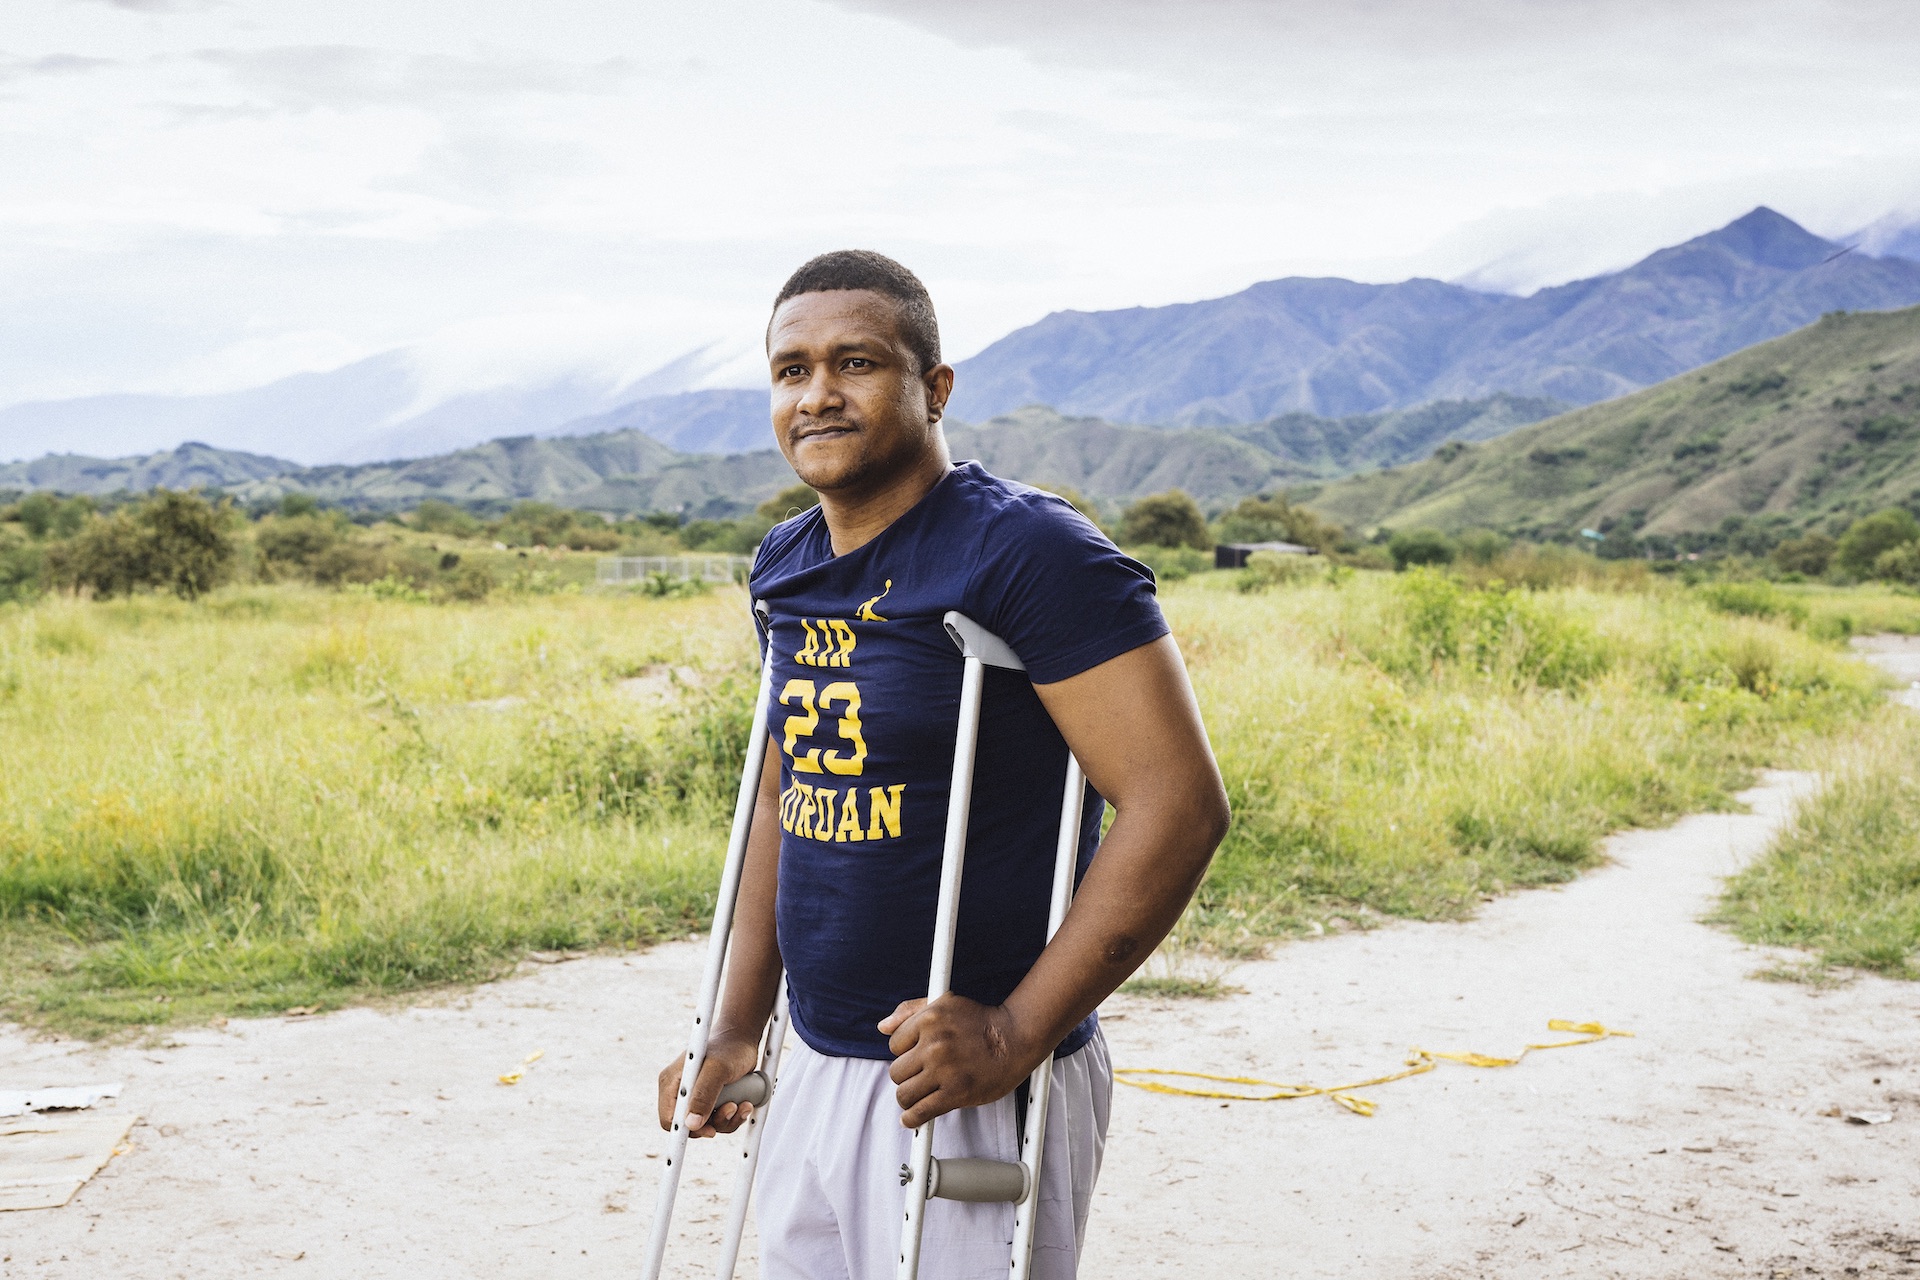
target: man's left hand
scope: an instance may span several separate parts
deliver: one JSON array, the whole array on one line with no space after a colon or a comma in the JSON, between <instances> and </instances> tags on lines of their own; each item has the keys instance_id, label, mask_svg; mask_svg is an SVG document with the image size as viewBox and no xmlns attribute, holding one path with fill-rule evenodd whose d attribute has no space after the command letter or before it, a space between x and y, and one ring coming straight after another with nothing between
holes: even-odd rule
<instances>
[{"instance_id":1,"label":"man's left hand","mask_svg":"<svg viewBox=\"0 0 1920 1280\"><path fill-rule=\"evenodd\" d=\"M1023 1041L1012 1015L1002 1006L988 1006L951 993L930 1005L924 998L903 1002L877 1028L888 1036L895 1059L890 1070L905 1127L916 1128L928 1120L957 1109L990 1103L1012 1092L1030 1073L1039 1059Z\"/></svg>"}]
</instances>

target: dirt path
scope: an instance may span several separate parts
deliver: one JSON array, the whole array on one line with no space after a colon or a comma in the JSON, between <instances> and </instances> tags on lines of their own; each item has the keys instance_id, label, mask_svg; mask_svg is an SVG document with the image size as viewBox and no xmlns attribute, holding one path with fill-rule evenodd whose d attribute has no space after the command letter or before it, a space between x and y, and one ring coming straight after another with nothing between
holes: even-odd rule
<instances>
[{"instance_id":1,"label":"dirt path","mask_svg":"<svg viewBox=\"0 0 1920 1280\"><path fill-rule=\"evenodd\" d=\"M1759 851L1808 778L1776 773L1748 796L1751 815L1705 815L1611 841L1612 864L1563 889L1503 898L1468 925L1402 925L1289 947L1232 975L1246 993L1211 1004L1118 997L1106 1009L1115 1062L1334 1084L1392 1069L1411 1045L1504 1054L1545 1035L1547 1018L1599 1019L1637 1037L1539 1055L1511 1071L1456 1067L1366 1092L1380 1112L1362 1119L1323 1099L1231 1106L1120 1089L1086 1276L1649 1277L1920 1275L1920 987L1869 978L1822 990L1750 979L1780 957L1697 923L1722 876ZM0 1088L125 1079L123 1105L144 1115L134 1143L65 1209L0 1215L0 1276L63 1278L610 1276L633 1274L649 1218L661 1136L646 1114L650 1077L681 1036L701 952L683 942L642 954L545 966L437 1007L260 1021L177 1034L162 1047L97 1049L0 1030ZM686 1230L710 1238L728 1154L710 1148L693 1168ZM1892 1110L1893 1122L1866 1127L1821 1114L1833 1108ZM682 1247L676 1275L708 1275L704 1253ZM494 1080L542 1049L516 1087Z\"/></svg>"}]
</instances>

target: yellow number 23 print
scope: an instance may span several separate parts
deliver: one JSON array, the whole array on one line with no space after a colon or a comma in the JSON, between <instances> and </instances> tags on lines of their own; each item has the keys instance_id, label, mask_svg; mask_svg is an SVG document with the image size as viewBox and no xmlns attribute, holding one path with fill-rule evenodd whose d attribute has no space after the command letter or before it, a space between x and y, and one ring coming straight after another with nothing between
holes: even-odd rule
<instances>
[{"instance_id":1,"label":"yellow number 23 print","mask_svg":"<svg viewBox=\"0 0 1920 1280\"><path fill-rule=\"evenodd\" d=\"M792 761L794 773L829 773L845 776L860 776L868 749L861 733L862 725L859 715L861 700L857 686L851 682L833 682L817 692L812 680L790 679L784 687L778 699L783 706L798 707L798 713L785 719L783 749ZM818 726L821 712L831 712L836 703L845 707L838 720L839 738L851 747L850 753L814 746L798 749L799 740L811 737Z\"/></svg>"}]
</instances>

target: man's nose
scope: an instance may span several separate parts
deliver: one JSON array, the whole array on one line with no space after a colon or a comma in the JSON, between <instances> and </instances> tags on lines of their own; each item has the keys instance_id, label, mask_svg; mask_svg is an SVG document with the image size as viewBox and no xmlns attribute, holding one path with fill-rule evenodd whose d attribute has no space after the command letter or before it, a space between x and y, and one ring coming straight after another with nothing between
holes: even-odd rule
<instances>
[{"instance_id":1,"label":"man's nose","mask_svg":"<svg viewBox=\"0 0 1920 1280\"><path fill-rule=\"evenodd\" d=\"M830 370L821 370L815 372L808 382L804 393L797 405L797 411L807 416L818 417L844 407L844 399Z\"/></svg>"}]
</instances>

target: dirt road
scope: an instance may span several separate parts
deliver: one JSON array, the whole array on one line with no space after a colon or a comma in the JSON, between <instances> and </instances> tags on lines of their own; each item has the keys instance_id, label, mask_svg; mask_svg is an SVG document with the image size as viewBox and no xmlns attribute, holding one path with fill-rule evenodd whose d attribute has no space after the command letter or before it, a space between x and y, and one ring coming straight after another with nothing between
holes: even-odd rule
<instances>
[{"instance_id":1,"label":"dirt road","mask_svg":"<svg viewBox=\"0 0 1920 1280\"><path fill-rule=\"evenodd\" d=\"M1504 1055L1547 1034L1548 1018L1597 1019L1636 1036L1538 1055L1507 1071L1459 1066L1364 1092L1380 1109L1364 1119L1324 1099L1232 1105L1119 1090L1086 1276L1658 1277L1920 1275L1920 988L1867 977L1823 990L1750 978L1780 958L1697 922L1722 876L1759 851L1808 778L1777 773L1749 795L1750 815L1705 815L1611 841L1612 864L1563 889L1508 896L1465 925L1400 925L1288 947L1231 975L1245 993L1212 1003L1116 997L1105 1011L1116 1063L1335 1084L1392 1070L1411 1046ZM256 1277L626 1276L634 1272L649 1218L661 1139L649 1115L650 1078L681 1037L701 952L682 942L644 953L529 967L521 976L430 1007L258 1021L176 1034L161 1046L97 1049L0 1030L0 1088L125 1080L122 1106L142 1113L134 1144L64 1209L0 1215L0 1274L49 1280ZM710 1147L692 1167L687 1232L711 1238L729 1154ZM1891 1123L1859 1126L1826 1112L1891 1110ZM675 1274L707 1275L705 1254L681 1247ZM539 1049L518 1085L495 1082Z\"/></svg>"}]
</instances>

